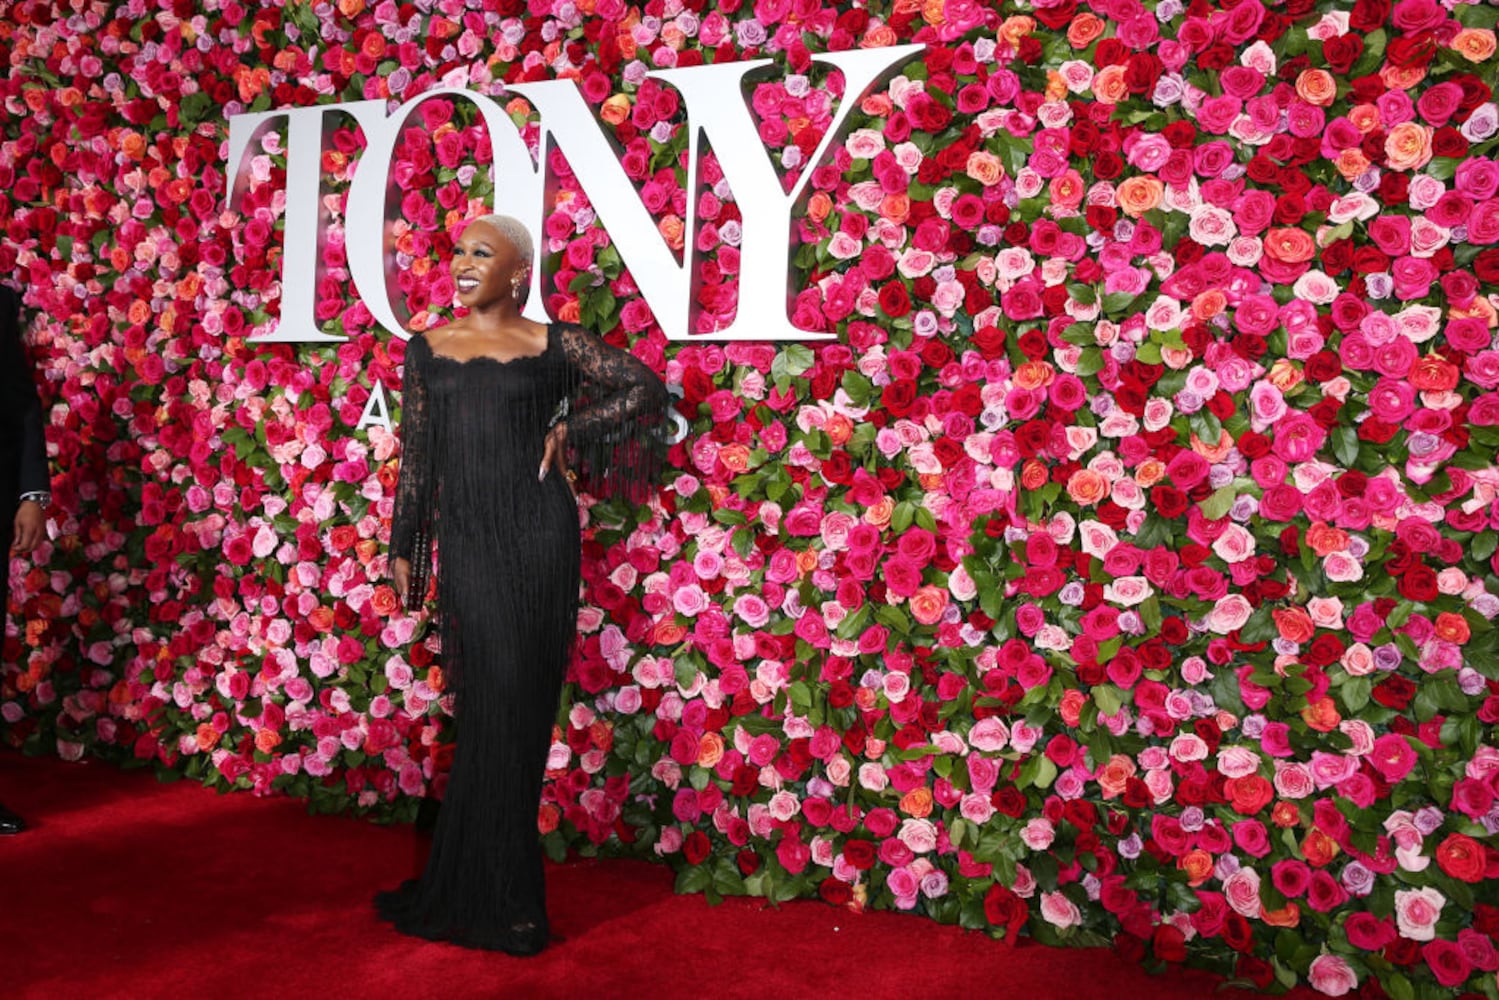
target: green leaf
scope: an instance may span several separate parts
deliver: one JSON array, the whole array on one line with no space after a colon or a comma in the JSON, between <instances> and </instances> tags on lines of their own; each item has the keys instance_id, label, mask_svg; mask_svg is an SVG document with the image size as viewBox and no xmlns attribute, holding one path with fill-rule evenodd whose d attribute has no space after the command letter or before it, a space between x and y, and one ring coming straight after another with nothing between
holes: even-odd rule
<instances>
[{"instance_id":1,"label":"green leaf","mask_svg":"<svg viewBox=\"0 0 1499 1000\"><path fill-rule=\"evenodd\" d=\"M1104 366L1104 359L1101 349L1097 347L1089 347L1083 349L1078 360L1076 374L1081 377L1091 376L1101 371Z\"/></svg>"},{"instance_id":2,"label":"green leaf","mask_svg":"<svg viewBox=\"0 0 1499 1000\"><path fill-rule=\"evenodd\" d=\"M1231 484L1220 488L1200 503L1199 507L1205 517L1211 520L1219 520L1227 515L1237 497L1237 489Z\"/></svg>"},{"instance_id":3,"label":"green leaf","mask_svg":"<svg viewBox=\"0 0 1499 1000\"><path fill-rule=\"evenodd\" d=\"M1099 708L1101 714L1110 716L1117 715L1123 703L1123 695L1119 688L1111 684L1097 685L1092 690L1093 697Z\"/></svg>"},{"instance_id":4,"label":"green leaf","mask_svg":"<svg viewBox=\"0 0 1499 1000\"><path fill-rule=\"evenodd\" d=\"M1340 426L1334 429L1331 436L1334 454L1345 468L1353 468L1357 462L1359 455L1359 442L1357 433L1352 427Z\"/></svg>"}]
</instances>

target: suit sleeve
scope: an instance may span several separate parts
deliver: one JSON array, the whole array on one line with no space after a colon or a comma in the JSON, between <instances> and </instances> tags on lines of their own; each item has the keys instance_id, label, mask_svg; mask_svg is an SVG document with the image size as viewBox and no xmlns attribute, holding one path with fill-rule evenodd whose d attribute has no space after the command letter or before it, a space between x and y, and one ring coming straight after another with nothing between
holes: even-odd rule
<instances>
[{"instance_id":1,"label":"suit sleeve","mask_svg":"<svg viewBox=\"0 0 1499 1000\"><path fill-rule=\"evenodd\" d=\"M0 388L20 432L18 480L19 493L50 490L50 478L46 457L42 409L36 387L31 363L23 346L20 325L20 304L18 296L8 288L0 288L0 374L3 384ZM5 498L11 502L18 498Z\"/></svg>"}]
</instances>

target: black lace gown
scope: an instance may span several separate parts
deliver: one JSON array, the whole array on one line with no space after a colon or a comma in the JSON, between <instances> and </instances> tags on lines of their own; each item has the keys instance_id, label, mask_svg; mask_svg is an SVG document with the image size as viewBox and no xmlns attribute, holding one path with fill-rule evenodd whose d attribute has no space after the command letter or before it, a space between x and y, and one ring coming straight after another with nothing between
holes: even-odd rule
<instances>
[{"instance_id":1,"label":"black lace gown","mask_svg":"<svg viewBox=\"0 0 1499 1000\"><path fill-rule=\"evenodd\" d=\"M618 493L638 502L648 494L660 471L668 396L659 378L638 359L577 326L553 323L543 353L504 361L482 357L462 361L436 354L420 334L409 339L405 361L400 430L402 455L389 554L411 560L410 608L423 605L436 546L438 619L445 683L454 693L458 735L449 779L423 876L376 896L376 911L404 934L527 955L543 949L549 938L537 814L554 719L576 632L581 549L577 505L567 482L554 468L538 482L545 435L560 406L567 406L568 441L578 487L597 497Z\"/></svg>"}]
</instances>

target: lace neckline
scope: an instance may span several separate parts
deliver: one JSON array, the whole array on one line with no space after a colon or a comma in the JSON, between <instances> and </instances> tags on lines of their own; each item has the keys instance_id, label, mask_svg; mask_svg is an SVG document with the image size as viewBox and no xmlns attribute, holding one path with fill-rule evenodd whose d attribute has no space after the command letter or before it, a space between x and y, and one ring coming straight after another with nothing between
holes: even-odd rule
<instances>
[{"instance_id":1,"label":"lace neckline","mask_svg":"<svg viewBox=\"0 0 1499 1000\"><path fill-rule=\"evenodd\" d=\"M528 361L540 360L550 354L553 348L555 339L554 334L556 323L548 323L547 328L546 344L540 352L516 355L509 358L498 358L488 354L478 354L463 359L435 351L425 337L421 338L426 344L427 352L431 358L445 361L460 366L480 362L486 362L499 366L506 366Z\"/></svg>"}]
</instances>

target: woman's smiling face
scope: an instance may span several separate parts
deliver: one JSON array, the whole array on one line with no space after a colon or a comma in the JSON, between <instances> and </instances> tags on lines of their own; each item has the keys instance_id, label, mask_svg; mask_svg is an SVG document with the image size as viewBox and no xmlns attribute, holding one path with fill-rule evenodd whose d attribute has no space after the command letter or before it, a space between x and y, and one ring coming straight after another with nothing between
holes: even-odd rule
<instances>
[{"instance_id":1,"label":"woman's smiling face","mask_svg":"<svg viewBox=\"0 0 1499 1000\"><path fill-rule=\"evenodd\" d=\"M453 248L450 268L456 287L460 304L471 309L487 306L513 297L512 279L518 265L517 250L500 231L484 221L475 221L466 227Z\"/></svg>"}]
</instances>

